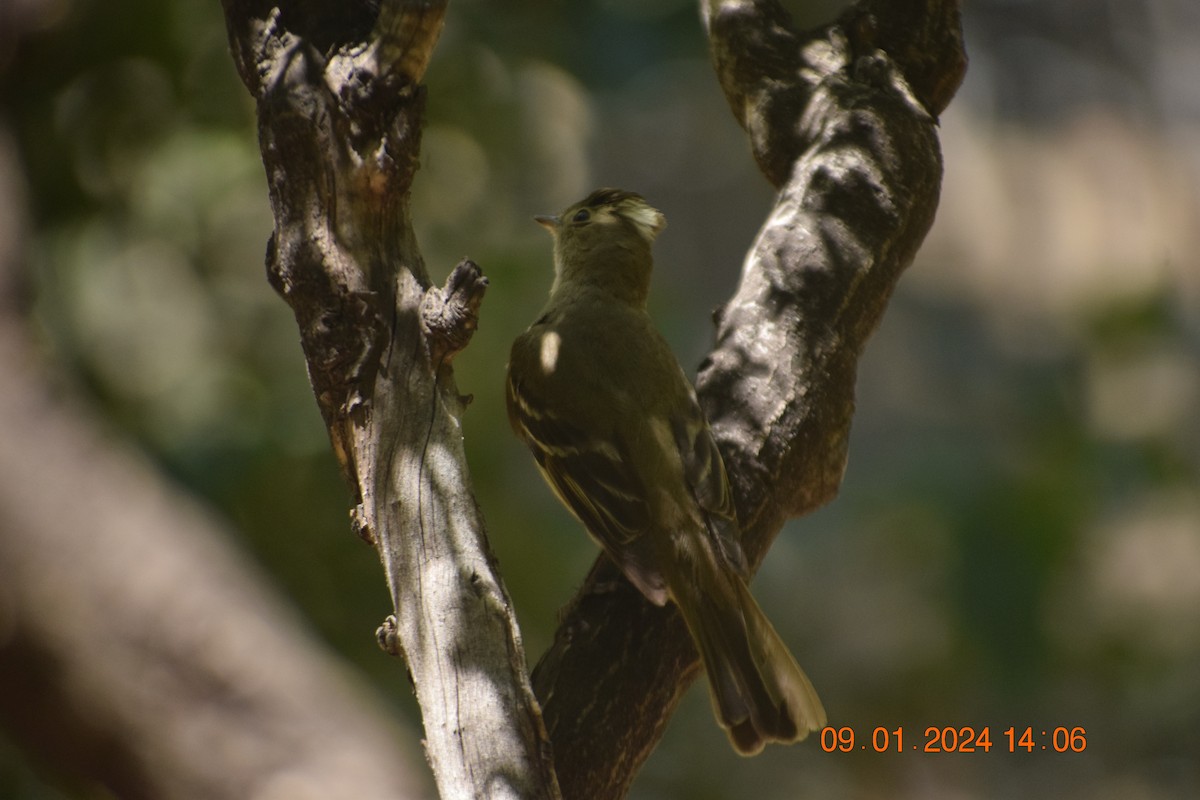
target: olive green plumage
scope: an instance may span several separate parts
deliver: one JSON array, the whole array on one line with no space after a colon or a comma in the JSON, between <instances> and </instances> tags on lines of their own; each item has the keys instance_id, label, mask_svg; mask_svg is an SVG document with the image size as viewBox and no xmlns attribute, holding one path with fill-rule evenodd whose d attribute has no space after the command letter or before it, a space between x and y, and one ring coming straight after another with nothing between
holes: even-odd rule
<instances>
[{"instance_id":1,"label":"olive green plumage","mask_svg":"<svg viewBox=\"0 0 1200 800\"><path fill-rule=\"evenodd\" d=\"M536 217L554 236L555 280L544 312L512 345L507 384L508 416L515 432L528 445L547 483L639 590L658 606L672 600L681 612L705 664L717 717L740 754L756 754L769 741L794 742L825 725L825 714L814 689L748 591L747 571L725 469L693 388L646 312L654 239L666 224L663 215L634 193L602 188L555 217Z\"/></svg>"}]
</instances>

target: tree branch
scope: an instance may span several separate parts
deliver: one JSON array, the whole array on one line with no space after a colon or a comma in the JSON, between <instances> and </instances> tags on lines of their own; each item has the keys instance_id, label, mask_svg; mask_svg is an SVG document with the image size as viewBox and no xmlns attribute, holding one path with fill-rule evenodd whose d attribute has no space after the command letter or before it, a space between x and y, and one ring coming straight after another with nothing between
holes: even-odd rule
<instances>
[{"instance_id":1,"label":"tree branch","mask_svg":"<svg viewBox=\"0 0 1200 800\"><path fill-rule=\"evenodd\" d=\"M702 5L714 66L733 112L747 132L757 164L780 194L748 255L737 292L719 314L716 345L701 367L697 386L734 486L747 554L757 566L786 519L812 510L834 498L843 473L852 412L856 363L903 269L911 262L933 219L940 189L941 161L933 116L949 101L965 70L957 0L904 0L902 14L891 0L858 3L835 24L802 33L792 31L787 13L773 0L706 0ZM552 647L535 669L534 683L555 748L556 767L564 798L620 798L661 736L672 711L701 668L685 628L672 607L661 609L648 604L602 557L566 611Z\"/></svg>"},{"instance_id":2,"label":"tree branch","mask_svg":"<svg viewBox=\"0 0 1200 800\"><path fill-rule=\"evenodd\" d=\"M304 794L329 797L388 798L425 796L427 788L413 741L351 680L231 543L233 537L191 498L163 480L160 470L107 433L101 423L68 398L43 363L28 320L17 156L5 130L0 127L0 375L0 600L0 723L10 737L82 796L247 800Z\"/></svg>"},{"instance_id":3,"label":"tree branch","mask_svg":"<svg viewBox=\"0 0 1200 800\"><path fill-rule=\"evenodd\" d=\"M449 360L469 339L486 283L471 264L455 271L444 290L432 289L409 220L409 190L417 164L424 97L420 81L441 29L445 0L384 1L375 20L360 6L312 2L277 8L267 1L224 0L233 54L244 82L257 100L261 145L276 223L266 256L269 279L295 312L312 384L338 458L355 495L354 527L379 549L396 610L380 633L388 649L405 657L423 714L427 753L442 797L558 797L545 730L529 684L516 620L489 551L465 466L460 419L465 405L457 393Z\"/></svg>"}]
</instances>

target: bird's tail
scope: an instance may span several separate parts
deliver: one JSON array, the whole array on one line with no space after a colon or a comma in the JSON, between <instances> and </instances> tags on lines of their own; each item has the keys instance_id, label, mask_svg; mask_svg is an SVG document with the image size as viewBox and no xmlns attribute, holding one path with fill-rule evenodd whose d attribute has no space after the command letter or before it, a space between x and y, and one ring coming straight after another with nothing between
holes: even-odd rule
<instances>
[{"instance_id":1,"label":"bird's tail","mask_svg":"<svg viewBox=\"0 0 1200 800\"><path fill-rule=\"evenodd\" d=\"M672 592L699 649L705 667L716 715L738 753L749 756L759 753L768 742L792 743L825 726L826 714L814 688L739 576L724 570L717 570L710 580L692 584L694 591Z\"/></svg>"}]
</instances>

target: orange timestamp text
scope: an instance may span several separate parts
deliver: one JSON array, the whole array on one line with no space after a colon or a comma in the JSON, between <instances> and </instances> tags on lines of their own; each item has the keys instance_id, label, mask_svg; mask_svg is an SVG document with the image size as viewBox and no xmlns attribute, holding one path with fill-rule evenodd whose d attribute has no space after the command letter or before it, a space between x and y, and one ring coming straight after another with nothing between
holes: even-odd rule
<instances>
[{"instance_id":1,"label":"orange timestamp text","mask_svg":"<svg viewBox=\"0 0 1200 800\"><path fill-rule=\"evenodd\" d=\"M1059 753L1083 753L1087 746L1086 729L1080 726L1043 728L1009 726L994 737L991 726L978 727L927 726L921 735L906 730L903 726L892 728L877 725L868 735L865 731L860 735L853 727L824 727L820 733L821 749L828 753L863 751L882 753L890 752L955 753L989 753L993 751L1012 753L1054 752Z\"/></svg>"}]
</instances>

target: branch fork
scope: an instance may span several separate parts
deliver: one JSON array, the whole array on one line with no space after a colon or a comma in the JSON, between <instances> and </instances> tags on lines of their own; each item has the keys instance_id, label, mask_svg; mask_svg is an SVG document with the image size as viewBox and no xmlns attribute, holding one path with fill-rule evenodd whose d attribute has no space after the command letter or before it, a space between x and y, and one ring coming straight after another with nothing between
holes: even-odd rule
<instances>
[{"instance_id":1,"label":"branch fork","mask_svg":"<svg viewBox=\"0 0 1200 800\"><path fill-rule=\"evenodd\" d=\"M275 7L267 0L223 0L235 62L258 106L261 142L276 224L268 251L268 276L295 312L314 390L355 499L354 527L377 545L396 609L379 633L386 650L404 653L423 713L429 762L444 797L620 798L664 731L672 711L700 668L694 648L675 609L650 606L602 557L564 614L556 640L534 671L532 690L512 609L491 557L465 468L458 397L449 365L473 335L487 282L475 264L464 260L441 288L428 280L410 222L409 190L417 164L424 97L420 84L443 23L446 0L382 0L379 6L308 3ZM719 315L716 344L698 375L697 390L723 454L735 493L747 557L756 566L787 518L810 511L834 497L844 469L858 357L933 220L940 190L941 158L934 126L965 71L958 0L860 0L832 25L796 32L778 0L700 0L714 69L763 174L778 191L777 202L744 262L740 286Z\"/></svg>"}]
</instances>

